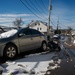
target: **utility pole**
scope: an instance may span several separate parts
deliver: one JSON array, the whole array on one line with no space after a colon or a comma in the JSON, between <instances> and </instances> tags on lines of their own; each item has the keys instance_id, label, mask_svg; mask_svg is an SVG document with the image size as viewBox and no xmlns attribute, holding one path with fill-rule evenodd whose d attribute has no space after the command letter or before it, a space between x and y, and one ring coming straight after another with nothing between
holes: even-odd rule
<instances>
[{"instance_id":1,"label":"utility pole","mask_svg":"<svg viewBox=\"0 0 75 75\"><path fill-rule=\"evenodd\" d=\"M47 31L47 35L49 38L51 31L50 19L52 7L52 0L49 0L49 7L48 11L49 9L48 16L49 14L48 19Z\"/></svg>"},{"instance_id":2,"label":"utility pole","mask_svg":"<svg viewBox=\"0 0 75 75\"><path fill-rule=\"evenodd\" d=\"M59 27L59 18L58 16L57 27L57 33L59 33L59 29L58 31Z\"/></svg>"},{"instance_id":3,"label":"utility pole","mask_svg":"<svg viewBox=\"0 0 75 75\"><path fill-rule=\"evenodd\" d=\"M50 41L50 37L51 31L50 20L51 13L52 7L52 0L49 0L49 7L48 11L49 9L48 16L49 16L48 19L47 31L47 37L48 41Z\"/></svg>"}]
</instances>

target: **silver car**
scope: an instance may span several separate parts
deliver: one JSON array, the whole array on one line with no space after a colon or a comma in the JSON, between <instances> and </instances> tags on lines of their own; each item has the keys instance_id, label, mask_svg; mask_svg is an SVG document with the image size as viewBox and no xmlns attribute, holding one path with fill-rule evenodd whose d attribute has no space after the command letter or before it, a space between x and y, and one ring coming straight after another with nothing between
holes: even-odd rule
<instances>
[{"instance_id":1,"label":"silver car","mask_svg":"<svg viewBox=\"0 0 75 75\"><path fill-rule=\"evenodd\" d=\"M34 29L27 28L23 28L18 30L13 29L15 30L11 30L7 32L0 34L0 56L4 56L11 59L13 58L18 54L22 52L23 52L34 49L39 48L43 49L41 50L46 50L47 46L47 43L44 35L40 32Z\"/></svg>"}]
</instances>

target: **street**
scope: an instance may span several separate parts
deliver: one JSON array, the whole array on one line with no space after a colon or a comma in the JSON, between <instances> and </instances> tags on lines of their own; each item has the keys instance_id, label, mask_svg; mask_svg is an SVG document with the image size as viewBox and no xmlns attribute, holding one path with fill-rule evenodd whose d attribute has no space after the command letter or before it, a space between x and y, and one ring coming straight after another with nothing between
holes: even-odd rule
<instances>
[{"instance_id":1,"label":"street","mask_svg":"<svg viewBox=\"0 0 75 75\"><path fill-rule=\"evenodd\" d=\"M66 51L67 53L65 53L61 51L61 52L57 53L57 57L55 57L53 58L54 63L49 63L48 69L45 75L75 75L75 50L74 50L74 46L70 47L70 46L66 46ZM63 55L61 53L63 53ZM68 53L69 55L67 55ZM70 45L70 44L69 44ZM61 55L62 55L62 56ZM60 58L61 57L61 58ZM54 67L54 68L53 67Z\"/></svg>"},{"instance_id":2,"label":"street","mask_svg":"<svg viewBox=\"0 0 75 75\"><path fill-rule=\"evenodd\" d=\"M55 64L58 66L56 68L51 70L52 69L47 70L46 74L44 75L75 75L75 58L71 58L73 59L64 59L60 61L62 62ZM51 65L51 63L49 66L50 69ZM55 66L54 64L53 66Z\"/></svg>"}]
</instances>

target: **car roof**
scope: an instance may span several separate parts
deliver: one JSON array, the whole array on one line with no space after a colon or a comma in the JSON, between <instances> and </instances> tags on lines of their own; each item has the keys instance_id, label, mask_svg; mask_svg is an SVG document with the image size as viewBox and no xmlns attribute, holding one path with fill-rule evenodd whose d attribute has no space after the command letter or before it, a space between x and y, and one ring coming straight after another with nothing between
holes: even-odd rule
<instances>
[{"instance_id":1,"label":"car roof","mask_svg":"<svg viewBox=\"0 0 75 75\"><path fill-rule=\"evenodd\" d=\"M27 29L35 30L38 31L36 29L32 29L32 28L27 27L25 28L21 28L17 30L19 31Z\"/></svg>"}]
</instances>

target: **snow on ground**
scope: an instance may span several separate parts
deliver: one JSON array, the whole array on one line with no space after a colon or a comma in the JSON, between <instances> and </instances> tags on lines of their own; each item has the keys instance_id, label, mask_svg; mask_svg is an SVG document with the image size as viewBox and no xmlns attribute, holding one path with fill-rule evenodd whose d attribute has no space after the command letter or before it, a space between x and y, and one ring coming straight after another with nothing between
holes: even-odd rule
<instances>
[{"instance_id":1,"label":"snow on ground","mask_svg":"<svg viewBox=\"0 0 75 75\"><path fill-rule=\"evenodd\" d=\"M2 75L11 75L10 73L13 73L13 72L19 73L15 75L44 75L47 70L48 65L51 61L50 61L52 57L54 57L55 56L55 53L49 53L47 54L47 53L46 54L34 54L18 60L16 60L12 62L11 61L8 61L6 63L2 65L5 69ZM27 71L25 72L25 71ZM23 73L24 72L24 73ZM27 72L27 73L26 73Z\"/></svg>"}]
</instances>

